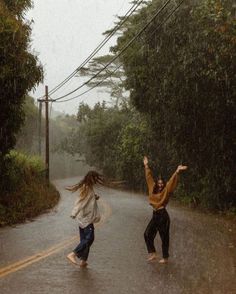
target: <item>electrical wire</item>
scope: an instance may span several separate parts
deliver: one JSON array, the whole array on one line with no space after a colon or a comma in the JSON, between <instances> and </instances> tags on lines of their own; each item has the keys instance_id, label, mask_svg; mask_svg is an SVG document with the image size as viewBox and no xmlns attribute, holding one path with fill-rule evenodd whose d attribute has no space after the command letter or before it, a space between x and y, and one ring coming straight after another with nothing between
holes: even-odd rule
<instances>
[{"instance_id":1,"label":"electrical wire","mask_svg":"<svg viewBox=\"0 0 236 294\"><path fill-rule=\"evenodd\" d=\"M85 94L89 92L100 85L109 77L119 69L122 65L120 65L117 67L112 71L107 76L92 87L78 95L70 98L68 99L63 100L59 101L56 99L57 100L53 100L53 102L60 103L67 102L75 99L80 97ZM151 34L150 37L164 24L168 21L168 20L178 9L182 4L185 1L183 0L168 14L168 15L155 29ZM142 48L143 47L139 48L142 49Z\"/></svg>"},{"instance_id":2,"label":"electrical wire","mask_svg":"<svg viewBox=\"0 0 236 294\"><path fill-rule=\"evenodd\" d=\"M123 18L123 19L105 38L91 53L72 73L60 83L48 92L51 95L57 91L62 87L72 78L76 75L78 71L94 57L96 53L98 53L102 48L121 27L130 17L144 1L145 0L142 0L137 3L136 3L128 10ZM38 98L39 99L44 97L44 96L44 95Z\"/></svg>"},{"instance_id":3,"label":"electrical wire","mask_svg":"<svg viewBox=\"0 0 236 294\"><path fill-rule=\"evenodd\" d=\"M113 62L122 54L126 51L129 47L143 32L155 19L165 8L171 1L172 0L167 0L164 4L154 15L142 29L125 45L117 55L112 58L110 62L109 62L100 70L93 76L88 80L78 87L70 92L66 94L55 99L54 98L54 102L64 98L74 93L90 82L95 78L103 71Z\"/></svg>"},{"instance_id":4,"label":"electrical wire","mask_svg":"<svg viewBox=\"0 0 236 294\"><path fill-rule=\"evenodd\" d=\"M58 100L52 100L52 102L61 103L73 100L79 97L80 97L85 94L89 92L100 85L101 84L109 77L114 73L121 67L123 66L121 65L119 65L119 66L114 69L116 70L114 70L111 72L110 72L108 76L107 76L103 79L87 90L76 96L71 98L69 98L65 100L61 100L57 101Z\"/></svg>"}]
</instances>

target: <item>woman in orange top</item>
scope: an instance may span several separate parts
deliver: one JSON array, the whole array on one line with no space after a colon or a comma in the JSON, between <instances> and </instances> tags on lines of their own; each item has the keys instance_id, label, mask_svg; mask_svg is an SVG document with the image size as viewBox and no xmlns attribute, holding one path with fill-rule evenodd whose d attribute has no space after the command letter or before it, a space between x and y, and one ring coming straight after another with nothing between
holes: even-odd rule
<instances>
[{"instance_id":1,"label":"woman in orange top","mask_svg":"<svg viewBox=\"0 0 236 294\"><path fill-rule=\"evenodd\" d=\"M168 262L169 252L169 235L170 219L167 211L165 208L168 203L170 195L173 192L177 185L178 176L179 172L187 169L187 166L179 165L173 175L165 185L164 181L161 179L154 180L152 176L151 171L148 166L148 158L145 156L143 161L144 163L146 180L147 182L149 197L149 202L153 209L153 215L145 231L144 236L149 256L148 257L148 262L157 259L156 250L154 244L154 240L158 231L160 235L162 242L162 248L163 258L159 262L164 264Z\"/></svg>"}]
</instances>

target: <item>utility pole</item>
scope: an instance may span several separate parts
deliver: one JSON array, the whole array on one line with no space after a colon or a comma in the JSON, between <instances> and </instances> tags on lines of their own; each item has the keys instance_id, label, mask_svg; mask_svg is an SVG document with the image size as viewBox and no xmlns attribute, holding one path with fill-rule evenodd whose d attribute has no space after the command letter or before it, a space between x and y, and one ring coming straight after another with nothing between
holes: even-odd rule
<instances>
[{"instance_id":1,"label":"utility pole","mask_svg":"<svg viewBox=\"0 0 236 294\"><path fill-rule=\"evenodd\" d=\"M42 126L42 103L43 102L39 101L39 111L38 126L38 151L40 157L41 155L41 142Z\"/></svg>"},{"instance_id":2,"label":"utility pole","mask_svg":"<svg viewBox=\"0 0 236 294\"><path fill-rule=\"evenodd\" d=\"M45 155L46 173L46 179L48 182L49 184L49 115L48 111L49 107L48 92L48 86L45 86L45 118L46 130L45 128L46 134L46 141L45 148L46 146Z\"/></svg>"},{"instance_id":3,"label":"utility pole","mask_svg":"<svg viewBox=\"0 0 236 294\"><path fill-rule=\"evenodd\" d=\"M45 176L48 183L49 184L50 171L49 160L49 104L50 100L52 102L54 101L51 99L49 99L48 90L48 86L45 86L45 94L44 99L38 99L39 105L39 153L41 156L41 131L42 127L41 126L42 108L42 102L45 102L45 160L46 172Z\"/></svg>"}]
</instances>

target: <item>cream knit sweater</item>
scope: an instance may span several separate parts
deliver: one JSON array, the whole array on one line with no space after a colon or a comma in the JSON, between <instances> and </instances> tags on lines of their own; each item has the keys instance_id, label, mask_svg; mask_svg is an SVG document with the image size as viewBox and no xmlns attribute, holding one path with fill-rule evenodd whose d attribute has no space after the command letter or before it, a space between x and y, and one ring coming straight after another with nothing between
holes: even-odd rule
<instances>
[{"instance_id":1,"label":"cream knit sweater","mask_svg":"<svg viewBox=\"0 0 236 294\"><path fill-rule=\"evenodd\" d=\"M94 223L99 222L101 217L100 215L99 208L98 208L96 196L93 189L91 188L90 188L87 193L86 197L81 197L81 195L78 195L78 199L75 202L74 207L72 211L71 216L77 220L81 228L84 228L90 224Z\"/></svg>"}]
</instances>

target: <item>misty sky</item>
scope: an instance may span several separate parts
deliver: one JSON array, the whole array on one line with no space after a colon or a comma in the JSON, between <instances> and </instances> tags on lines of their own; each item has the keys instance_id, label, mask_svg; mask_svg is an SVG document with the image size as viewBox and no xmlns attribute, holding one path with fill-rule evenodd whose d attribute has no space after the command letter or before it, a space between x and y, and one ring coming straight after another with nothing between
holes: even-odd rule
<instances>
[{"instance_id":1,"label":"misty sky","mask_svg":"<svg viewBox=\"0 0 236 294\"><path fill-rule=\"evenodd\" d=\"M113 24L116 19L115 15L124 15L132 5L129 0L49 0L45 1L39 0L34 0L34 8L27 13L27 19L33 19L34 23L32 26L32 50L37 53L41 62L44 66L45 76L44 84L39 86L34 93L30 93L36 98L44 94L44 85L48 85L49 91L61 82L78 67L105 37L101 34L108 29L113 27ZM108 100L107 94L95 89L90 92L75 100L69 102L53 104L53 109L72 114L77 112L78 105L82 100L92 105L97 101ZM74 78L51 97L56 98L72 90L80 85L85 81L80 78ZM109 47L114 44L114 40L108 42L102 50L96 56L105 54L109 52ZM87 89L85 86L80 91L76 92L73 96Z\"/></svg>"}]
</instances>

